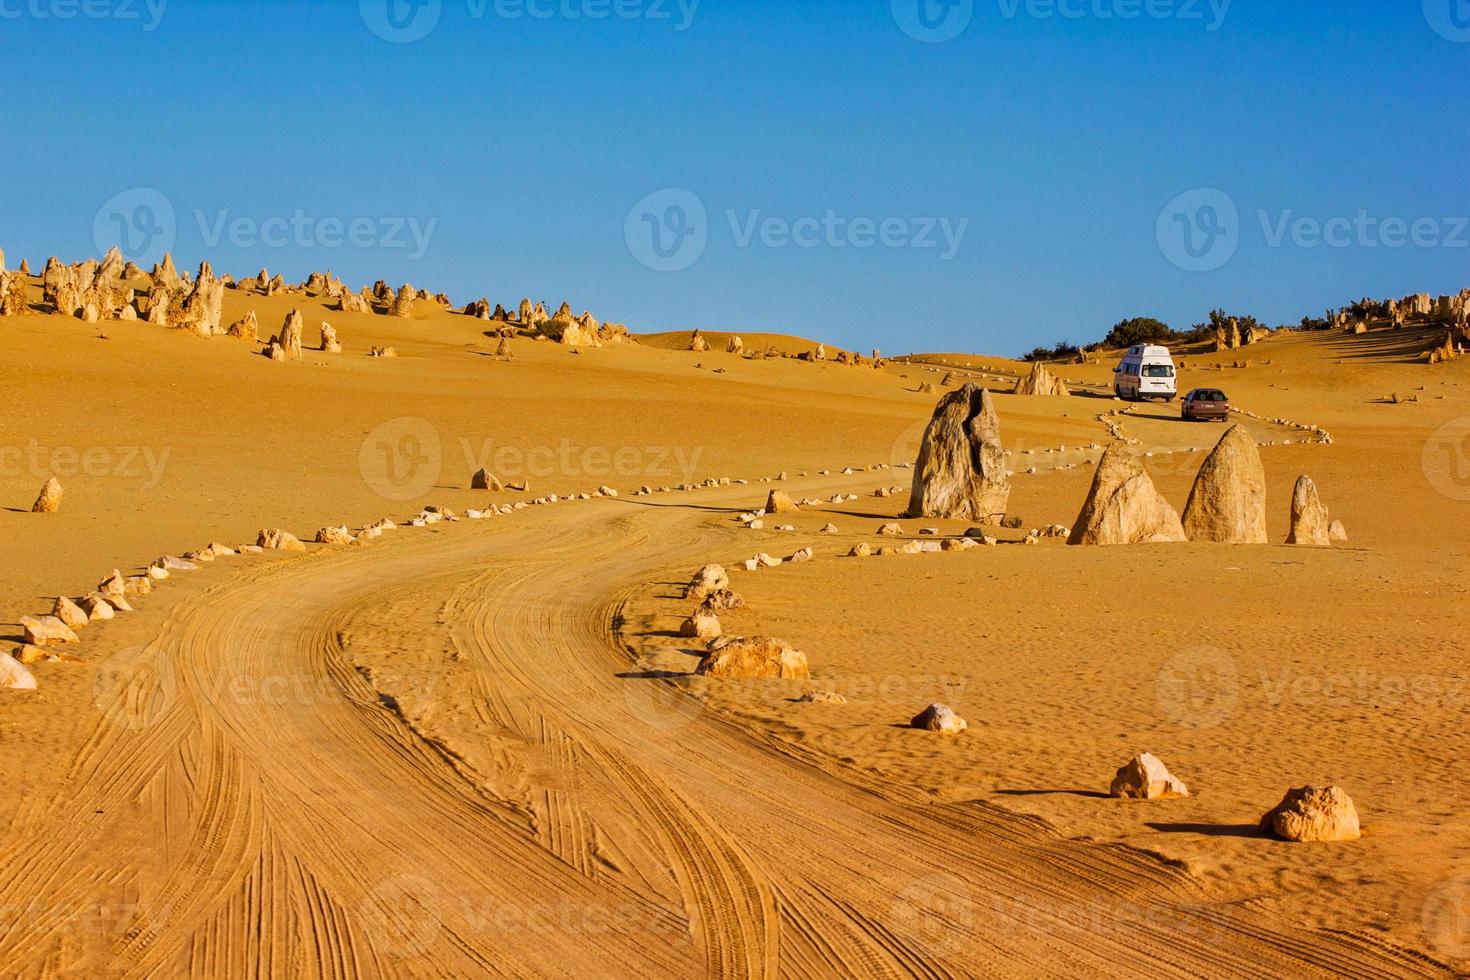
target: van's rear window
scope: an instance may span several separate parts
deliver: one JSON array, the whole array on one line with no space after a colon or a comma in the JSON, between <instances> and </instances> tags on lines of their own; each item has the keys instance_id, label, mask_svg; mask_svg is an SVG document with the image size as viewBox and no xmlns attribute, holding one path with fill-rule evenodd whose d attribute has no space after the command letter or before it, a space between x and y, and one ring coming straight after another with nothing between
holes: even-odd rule
<instances>
[{"instance_id":1,"label":"van's rear window","mask_svg":"<svg viewBox=\"0 0 1470 980\"><path fill-rule=\"evenodd\" d=\"M1144 368L1143 374L1147 377L1174 377L1174 368L1169 365L1149 365Z\"/></svg>"}]
</instances>

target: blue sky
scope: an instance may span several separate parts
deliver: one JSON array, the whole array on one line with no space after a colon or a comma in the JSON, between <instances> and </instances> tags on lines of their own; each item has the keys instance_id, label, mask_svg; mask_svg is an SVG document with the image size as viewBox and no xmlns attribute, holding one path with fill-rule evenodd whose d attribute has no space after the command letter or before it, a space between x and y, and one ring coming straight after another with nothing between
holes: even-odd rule
<instances>
[{"instance_id":1,"label":"blue sky","mask_svg":"<svg viewBox=\"0 0 1470 980\"><path fill-rule=\"evenodd\" d=\"M388 17L387 0L300 3L149 0L0 0L0 78L11 104L0 193L0 243L9 259L88 256L123 227L140 256L171 239L177 259L243 275L265 266L295 279L328 267L353 283L406 280L465 301L564 300L640 330L693 328L791 331L862 349L1021 352L1037 344L1096 339L1121 318L1148 314L1185 328L1217 306L1283 323L1360 296L1453 291L1470 284L1470 126L1470 0L1334 0L953 0L670 0L441 0Z\"/></svg>"}]
</instances>

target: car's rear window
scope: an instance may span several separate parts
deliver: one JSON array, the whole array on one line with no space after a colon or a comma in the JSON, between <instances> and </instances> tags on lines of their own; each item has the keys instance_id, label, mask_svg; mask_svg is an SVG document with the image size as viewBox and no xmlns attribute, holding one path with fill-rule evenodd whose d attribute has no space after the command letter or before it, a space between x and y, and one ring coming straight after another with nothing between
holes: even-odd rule
<instances>
[{"instance_id":1,"label":"car's rear window","mask_svg":"<svg viewBox=\"0 0 1470 980\"><path fill-rule=\"evenodd\" d=\"M1143 375L1147 377L1172 377L1174 374L1174 368L1169 365L1147 365L1143 371Z\"/></svg>"}]
</instances>

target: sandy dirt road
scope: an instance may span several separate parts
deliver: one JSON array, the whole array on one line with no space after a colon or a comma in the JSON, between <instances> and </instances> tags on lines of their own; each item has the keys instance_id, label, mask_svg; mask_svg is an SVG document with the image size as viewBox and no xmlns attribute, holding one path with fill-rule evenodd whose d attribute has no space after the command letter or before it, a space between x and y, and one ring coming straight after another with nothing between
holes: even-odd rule
<instances>
[{"instance_id":1,"label":"sandy dirt road","mask_svg":"<svg viewBox=\"0 0 1470 980\"><path fill-rule=\"evenodd\" d=\"M148 976L799 975L921 976L1151 973L1173 975L1439 974L1438 964L1365 935L1310 931L1203 896L1184 872L1127 848L1063 839L1041 822L980 803L942 803L718 716L635 663L615 639L622 604L651 588L668 588L727 542L711 518L740 503L748 491L709 490L661 503L601 500L532 510L490 522L397 531L378 544L213 569L175 604L149 643L118 655L61 790L35 805L6 844L0 904L9 909L0 954L8 975ZM76 909L111 910L79 928Z\"/></svg>"}]
</instances>

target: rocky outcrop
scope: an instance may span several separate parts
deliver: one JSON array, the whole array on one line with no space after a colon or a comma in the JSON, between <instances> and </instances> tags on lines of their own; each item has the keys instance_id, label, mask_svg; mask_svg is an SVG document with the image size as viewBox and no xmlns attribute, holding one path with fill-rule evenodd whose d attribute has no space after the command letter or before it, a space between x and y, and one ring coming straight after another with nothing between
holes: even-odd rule
<instances>
[{"instance_id":1,"label":"rocky outcrop","mask_svg":"<svg viewBox=\"0 0 1470 980\"><path fill-rule=\"evenodd\" d=\"M58 314L71 317L81 314L86 302L85 293L92 286L92 275L77 267L61 265L53 256L43 273L43 301L52 307Z\"/></svg>"},{"instance_id":2,"label":"rocky outcrop","mask_svg":"<svg viewBox=\"0 0 1470 980\"><path fill-rule=\"evenodd\" d=\"M294 309L286 317L277 340L287 358L301 358L303 351L304 319L299 309Z\"/></svg>"},{"instance_id":3,"label":"rocky outcrop","mask_svg":"<svg viewBox=\"0 0 1470 980\"><path fill-rule=\"evenodd\" d=\"M213 275L209 262L202 262L193 287L184 298L177 317L171 317L172 325L178 328L189 329L201 336L210 336L219 331L223 305L224 283Z\"/></svg>"},{"instance_id":4,"label":"rocky outcrop","mask_svg":"<svg viewBox=\"0 0 1470 980\"><path fill-rule=\"evenodd\" d=\"M170 253L166 253L161 261L154 266L150 273L150 278L156 286L161 286L171 291L178 290L185 283L176 268Z\"/></svg>"},{"instance_id":5,"label":"rocky outcrop","mask_svg":"<svg viewBox=\"0 0 1470 980\"><path fill-rule=\"evenodd\" d=\"M786 492L778 489L774 489L769 492L767 501L764 510L769 514L794 513L799 511L799 507Z\"/></svg>"},{"instance_id":6,"label":"rocky outcrop","mask_svg":"<svg viewBox=\"0 0 1470 980\"><path fill-rule=\"evenodd\" d=\"M64 491L56 477L52 476L44 484L32 508L32 513L54 513L59 511Z\"/></svg>"},{"instance_id":7,"label":"rocky outcrop","mask_svg":"<svg viewBox=\"0 0 1470 980\"><path fill-rule=\"evenodd\" d=\"M101 280L115 280L121 278L126 264L118 246L112 245L105 254L95 273L95 278Z\"/></svg>"},{"instance_id":8,"label":"rocky outcrop","mask_svg":"<svg viewBox=\"0 0 1470 980\"><path fill-rule=\"evenodd\" d=\"M87 625L90 621L90 616L78 604L68 597L62 596L56 598L51 614L73 630L79 629Z\"/></svg>"},{"instance_id":9,"label":"rocky outcrop","mask_svg":"<svg viewBox=\"0 0 1470 980\"><path fill-rule=\"evenodd\" d=\"M112 574L98 584L97 593L113 604L115 608L124 608L118 604L123 601L126 594L125 580L120 571L114 568Z\"/></svg>"},{"instance_id":10,"label":"rocky outcrop","mask_svg":"<svg viewBox=\"0 0 1470 980\"><path fill-rule=\"evenodd\" d=\"M273 528L260 531L257 538L256 546L266 550L299 551L305 551L305 546L299 539L289 532L279 529Z\"/></svg>"},{"instance_id":11,"label":"rocky outcrop","mask_svg":"<svg viewBox=\"0 0 1470 980\"><path fill-rule=\"evenodd\" d=\"M32 313L29 303L26 275L18 272L10 273L0 270L0 316L24 316Z\"/></svg>"},{"instance_id":12,"label":"rocky outcrop","mask_svg":"<svg viewBox=\"0 0 1470 980\"><path fill-rule=\"evenodd\" d=\"M58 617L49 615L40 617L20 616L20 623L23 633L24 642L39 647L73 644L80 642L77 634Z\"/></svg>"},{"instance_id":13,"label":"rocky outcrop","mask_svg":"<svg viewBox=\"0 0 1470 980\"><path fill-rule=\"evenodd\" d=\"M1426 356L1427 363L1431 365L1449 362L1457 358L1460 353L1454 331L1447 331L1441 343L1436 347L1431 349Z\"/></svg>"},{"instance_id":14,"label":"rocky outcrop","mask_svg":"<svg viewBox=\"0 0 1470 980\"><path fill-rule=\"evenodd\" d=\"M1068 539L1069 545L1118 545L1185 541L1186 537L1178 514L1158 492L1139 459L1120 444L1115 444L1105 452L1099 463L1087 497Z\"/></svg>"},{"instance_id":15,"label":"rocky outcrop","mask_svg":"<svg viewBox=\"0 0 1470 980\"><path fill-rule=\"evenodd\" d=\"M471 482L471 489L499 492L504 489L500 480L486 469L482 468L473 474Z\"/></svg>"},{"instance_id":16,"label":"rocky outcrop","mask_svg":"<svg viewBox=\"0 0 1470 980\"><path fill-rule=\"evenodd\" d=\"M998 524L1004 517L1010 493L998 418L989 391L971 383L941 397L924 436L916 463L908 513L912 516L967 520L987 524Z\"/></svg>"},{"instance_id":17,"label":"rocky outcrop","mask_svg":"<svg viewBox=\"0 0 1470 980\"><path fill-rule=\"evenodd\" d=\"M345 313L358 313L367 314L373 312L371 302L369 298L360 294L349 291L344 291L338 296L337 311Z\"/></svg>"},{"instance_id":18,"label":"rocky outcrop","mask_svg":"<svg viewBox=\"0 0 1470 980\"><path fill-rule=\"evenodd\" d=\"M700 608L715 611L744 608L744 601L741 595L726 588L718 588L705 596Z\"/></svg>"},{"instance_id":19,"label":"rocky outcrop","mask_svg":"<svg viewBox=\"0 0 1470 980\"><path fill-rule=\"evenodd\" d=\"M1110 795L1117 798L1149 800L1190 796L1184 783L1174 777L1163 763L1151 754L1144 753L1131 760L1117 771L1110 787Z\"/></svg>"},{"instance_id":20,"label":"rocky outcrop","mask_svg":"<svg viewBox=\"0 0 1470 980\"><path fill-rule=\"evenodd\" d=\"M727 589L730 583L729 575L721 565L709 564L700 569L685 588L683 594L685 599L704 600Z\"/></svg>"},{"instance_id":21,"label":"rocky outcrop","mask_svg":"<svg viewBox=\"0 0 1470 980\"><path fill-rule=\"evenodd\" d=\"M408 318L412 316L414 304L417 294L412 285L404 284L394 298L387 315L399 318Z\"/></svg>"},{"instance_id":22,"label":"rocky outcrop","mask_svg":"<svg viewBox=\"0 0 1470 980\"><path fill-rule=\"evenodd\" d=\"M336 330L328 322L322 322L320 326L320 350L329 353L340 353L342 349Z\"/></svg>"},{"instance_id":23,"label":"rocky outcrop","mask_svg":"<svg viewBox=\"0 0 1470 980\"><path fill-rule=\"evenodd\" d=\"M330 526L319 529L315 537L316 543L331 545L345 545L353 543L356 539L349 529L345 525L341 526Z\"/></svg>"},{"instance_id":24,"label":"rocky outcrop","mask_svg":"<svg viewBox=\"0 0 1470 980\"><path fill-rule=\"evenodd\" d=\"M685 638L693 638L705 640L712 640L721 636L722 632L721 624L717 616L711 611L705 609L701 606L681 624L679 635Z\"/></svg>"},{"instance_id":25,"label":"rocky outcrop","mask_svg":"<svg viewBox=\"0 0 1470 980\"><path fill-rule=\"evenodd\" d=\"M1019 380L1014 393L1018 395L1047 396L1068 396L1070 392L1065 384L1057 378L1041 363L1035 363L1027 375Z\"/></svg>"},{"instance_id":26,"label":"rocky outcrop","mask_svg":"<svg viewBox=\"0 0 1470 980\"><path fill-rule=\"evenodd\" d=\"M967 730L968 726L966 720L962 718L947 705L936 703L930 705L912 719L910 724L912 728L947 735L957 735Z\"/></svg>"},{"instance_id":27,"label":"rocky outcrop","mask_svg":"<svg viewBox=\"0 0 1470 980\"><path fill-rule=\"evenodd\" d=\"M259 337L259 326L257 317L254 310L250 310L241 318L230 325L227 330L228 336L244 340L248 342L256 342Z\"/></svg>"},{"instance_id":28,"label":"rocky outcrop","mask_svg":"<svg viewBox=\"0 0 1470 980\"><path fill-rule=\"evenodd\" d=\"M114 606L104 597L96 592L82 597L77 602L78 606L86 613L90 621L103 621L115 618Z\"/></svg>"},{"instance_id":29,"label":"rocky outcrop","mask_svg":"<svg viewBox=\"0 0 1470 980\"><path fill-rule=\"evenodd\" d=\"M806 655L782 640L766 637L730 637L716 640L710 645L709 651L699 664L696 671L699 675L717 678L759 678L810 679L810 670Z\"/></svg>"},{"instance_id":30,"label":"rocky outcrop","mask_svg":"<svg viewBox=\"0 0 1470 980\"><path fill-rule=\"evenodd\" d=\"M1361 836L1359 817L1352 799L1338 786L1306 786L1289 790L1281 802L1262 817L1260 829L1284 840L1296 842L1334 842L1356 840Z\"/></svg>"},{"instance_id":31,"label":"rocky outcrop","mask_svg":"<svg viewBox=\"0 0 1470 980\"><path fill-rule=\"evenodd\" d=\"M743 339L739 336L731 336L727 343L727 353L738 355L743 354Z\"/></svg>"},{"instance_id":32,"label":"rocky outcrop","mask_svg":"<svg viewBox=\"0 0 1470 980\"><path fill-rule=\"evenodd\" d=\"M573 347L600 347L601 343L595 330L590 330L577 320L554 318L538 325L537 329L542 334L564 346Z\"/></svg>"},{"instance_id":33,"label":"rocky outcrop","mask_svg":"<svg viewBox=\"0 0 1470 980\"><path fill-rule=\"evenodd\" d=\"M707 341L697 329L692 334L688 350L692 352L706 352L710 349Z\"/></svg>"},{"instance_id":34,"label":"rocky outcrop","mask_svg":"<svg viewBox=\"0 0 1470 980\"><path fill-rule=\"evenodd\" d=\"M21 690L37 690L37 684L33 675L28 669L9 654L0 653L0 689Z\"/></svg>"},{"instance_id":35,"label":"rocky outcrop","mask_svg":"<svg viewBox=\"0 0 1470 980\"><path fill-rule=\"evenodd\" d=\"M1265 478L1263 466L1256 443L1244 426L1236 424L1229 428L1201 467L1189 496L1183 515L1184 532L1190 540L1242 544L1267 544Z\"/></svg>"},{"instance_id":36,"label":"rocky outcrop","mask_svg":"<svg viewBox=\"0 0 1470 980\"><path fill-rule=\"evenodd\" d=\"M168 326L170 321L169 314L174 305L173 296L168 287L157 283L150 292L147 301L147 322L154 325Z\"/></svg>"},{"instance_id":37,"label":"rocky outcrop","mask_svg":"<svg viewBox=\"0 0 1470 980\"><path fill-rule=\"evenodd\" d=\"M1291 506L1290 529L1286 544L1312 546L1331 546L1330 530L1331 524L1329 512L1321 500L1314 482L1309 476L1301 475L1295 485Z\"/></svg>"}]
</instances>

